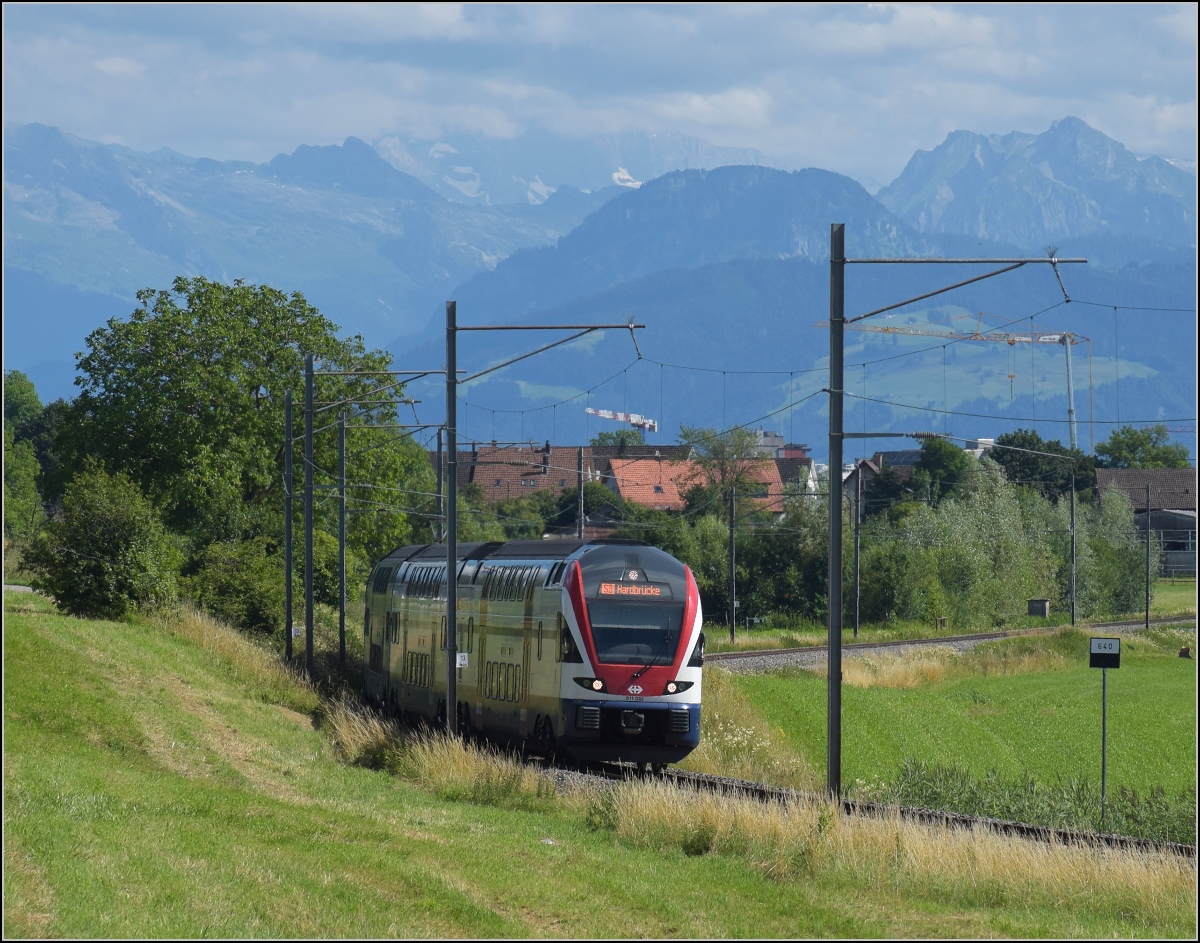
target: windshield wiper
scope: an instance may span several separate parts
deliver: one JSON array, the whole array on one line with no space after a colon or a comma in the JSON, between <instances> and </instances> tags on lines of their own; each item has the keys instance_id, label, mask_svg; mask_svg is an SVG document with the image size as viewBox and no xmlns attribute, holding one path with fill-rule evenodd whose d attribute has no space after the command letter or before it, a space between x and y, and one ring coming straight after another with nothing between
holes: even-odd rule
<instances>
[{"instance_id":1,"label":"windshield wiper","mask_svg":"<svg viewBox=\"0 0 1200 943\"><path fill-rule=\"evenodd\" d=\"M670 630L670 620L668 616L664 633L663 642L663 648L667 651L664 653L669 654ZM649 668L657 662L649 659L644 666L632 675L630 680L634 680L638 678L647 671Z\"/></svg>"}]
</instances>

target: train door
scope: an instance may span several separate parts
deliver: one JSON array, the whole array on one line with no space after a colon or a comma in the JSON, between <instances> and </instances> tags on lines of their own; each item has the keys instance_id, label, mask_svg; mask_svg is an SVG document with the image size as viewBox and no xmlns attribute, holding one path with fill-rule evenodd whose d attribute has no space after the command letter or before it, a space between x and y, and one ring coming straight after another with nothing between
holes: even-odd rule
<instances>
[{"instance_id":1,"label":"train door","mask_svg":"<svg viewBox=\"0 0 1200 943\"><path fill-rule=\"evenodd\" d=\"M532 727L529 708L530 704L531 654L534 640L528 631L524 634L522 650L521 669L518 679L519 687L517 692L519 708L519 733L524 738L529 736Z\"/></svg>"}]
</instances>

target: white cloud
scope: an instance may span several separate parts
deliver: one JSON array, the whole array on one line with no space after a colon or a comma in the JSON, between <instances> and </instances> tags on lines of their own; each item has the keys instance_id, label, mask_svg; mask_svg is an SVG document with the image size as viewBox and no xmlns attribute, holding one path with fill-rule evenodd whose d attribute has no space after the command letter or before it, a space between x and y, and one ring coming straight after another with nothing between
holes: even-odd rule
<instances>
[{"instance_id":1,"label":"white cloud","mask_svg":"<svg viewBox=\"0 0 1200 943\"><path fill-rule=\"evenodd\" d=\"M1194 4L1057 6L859 5L301 5L291 6L6 6L3 59L5 121L52 123L83 137L223 158L263 160L303 143L332 143L352 134L370 140L397 132L433 138L458 129L506 139L534 124L574 135L630 130L681 131L724 145L755 147L788 164L826 166L878 187L896 175L916 148L930 149L957 127L985 133L1040 131L1067 114L1076 114L1138 152L1196 157L1196 12Z\"/></svg>"},{"instance_id":2,"label":"white cloud","mask_svg":"<svg viewBox=\"0 0 1200 943\"><path fill-rule=\"evenodd\" d=\"M93 62L94 67L108 75L131 77L136 77L144 71L144 65L126 57L116 56Z\"/></svg>"}]
</instances>

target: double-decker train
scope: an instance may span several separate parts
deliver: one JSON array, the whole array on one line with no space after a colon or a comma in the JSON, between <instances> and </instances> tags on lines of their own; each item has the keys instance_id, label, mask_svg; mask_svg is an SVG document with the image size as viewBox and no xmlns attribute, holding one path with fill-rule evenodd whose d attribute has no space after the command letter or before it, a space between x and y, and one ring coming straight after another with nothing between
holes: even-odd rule
<instances>
[{"instance_id":1,"label":"double-decker train","mask_svg":"<svg viewBox=\"0 0 1200 943\"><path fill-rule=\"evenodd\" d=\"M641 542L560 539L458 544L457 549L457 703L453 707L461 730L587 761L619 760L658 767L682 759L698 745L704 644L699 593L690 569L669 554ZM444 724L447 686L446 613L448 587L445 544L402 547L376 563L369 580L365 621L364 685L367 698L390 712Z\"/></svg>"}]
</instances>

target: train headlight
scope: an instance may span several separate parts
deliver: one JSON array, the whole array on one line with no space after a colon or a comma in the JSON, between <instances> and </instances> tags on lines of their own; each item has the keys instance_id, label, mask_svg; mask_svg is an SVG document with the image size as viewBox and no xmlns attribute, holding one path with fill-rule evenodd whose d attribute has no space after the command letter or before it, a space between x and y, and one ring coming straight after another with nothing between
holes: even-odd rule
<instances>
[{"instance_id":1,"label":"train headlight","mask_svg":"<svg viewBox=\"0 0 1200 943\"><path fill-rule=\"evenodd\" d=\"M593 679L591 686L594 691L602 691L604 687L603 681L599 679Z\"/></svg>"},{"instance_id":2,"label":"train headlight","mask_svg":"<svg viewBox=\"0 0 1200 943\"><path fill-rule=\"evenodd\" d=\"M579 677L575 677L573 682L584 688L596 692L604 692L606 689L604 681L599 678Z\"/></svg>"},{"instance_id":3,"label":"train headlight","mask_svg":"<svg viewBox=\"0 0 1200 943\"><path fill-rule=\"evenodd\" d=\"M676 682L672 681L667 684L666 689L666 694L675 694L678 690L678 686Z\"/></svg>"},{"instance_id":4,"label":"train headlight","mask_svg":"<svg viewBox=\"0 0 1200 943\"><path fill-rule=\"evenodd\" d=\"M664 689L664 695L672 695L684 692L693 686L695 682L674 680L667 683Z\"/></svg>"}]
</instances>

